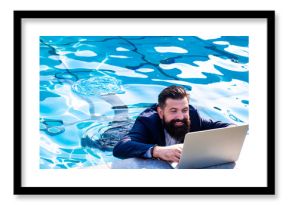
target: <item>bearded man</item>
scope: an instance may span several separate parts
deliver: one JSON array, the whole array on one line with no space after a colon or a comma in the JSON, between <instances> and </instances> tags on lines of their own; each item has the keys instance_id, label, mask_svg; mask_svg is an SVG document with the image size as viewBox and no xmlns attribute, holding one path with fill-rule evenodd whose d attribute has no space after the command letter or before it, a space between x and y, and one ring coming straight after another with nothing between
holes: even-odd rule
<instances>
[{"instance_id":1,"label":"bearded man","mask_svg":"<svg viewBox=\"0 0 290 205\"><path fill-rule=\"evenodd\" d=\"M170 162L179 162L182 150L182 145L186 133L219 128L230 126L232 124L205 119L200 116L197 110L193 106L189 105L189 95L183 87L174 85L166 88L159 94L158 103L149 108L148 108L139 115L130 131L121 141L117 143L113 150L113 156L124 159L136 157L139 158L156 158Z\"/></svg>"}]
</instances>

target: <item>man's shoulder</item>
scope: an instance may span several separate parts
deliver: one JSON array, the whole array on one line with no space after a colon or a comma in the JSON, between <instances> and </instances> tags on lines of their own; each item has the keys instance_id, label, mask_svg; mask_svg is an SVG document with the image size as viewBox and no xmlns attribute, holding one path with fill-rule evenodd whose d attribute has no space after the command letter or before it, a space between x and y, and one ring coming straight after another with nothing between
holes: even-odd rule
<instances>
[{"instance_id":1,"label":"man's shoulder","mask_svg":"<svg viewBox=\"0 0 290 205\"><path fill-rule=\"evenodd\" d=\"M197 113L197 110L194 106L190 105L189 106L189 110L190 114L194 114Z\"/></svg>"},{"instance_id":2,"label":"man's shoulder","mask_svg":"<svg viewBox=\"0 0 290 205\"><path fill-rule=\"evenodd\" d=\"M157 112L157 105L154 105L150 107L145 109L137 118L136 121L136 123L140 123L144 125L142 126L145 126L150 129L157 129L157 127L159 127L161 123L161 120Z\"/></svg>"},{"instance_id":3,"label":"man's shoulder","mask_svg":"<svg viewBox=\"0 0 290 205\"><path fill-rule=\"evenodd\" d=\"M150 107L145 109L139 116L140 118L151 119L149 118L154 118L158 117L157 108L157 104L154 104Z\"/></svg>"}]
</instances>

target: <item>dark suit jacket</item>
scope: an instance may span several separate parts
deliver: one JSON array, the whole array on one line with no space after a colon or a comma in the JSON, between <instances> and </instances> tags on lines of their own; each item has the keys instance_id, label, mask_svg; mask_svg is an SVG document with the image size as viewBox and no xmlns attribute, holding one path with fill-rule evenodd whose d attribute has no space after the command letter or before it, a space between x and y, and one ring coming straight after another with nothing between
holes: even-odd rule
<instances>
[{"instance_id":1,"label":"dark suit jacket","mask_svg":"<svg viewBox=\"0 0 290 205\"><path fill-rule=\"evenodd\" d=\"M149 148L155 145L165 146L165 141L164 128L157 112L157 106L156 104L149 108L148 108L139 115L130 131L121 141L117 143L113 150L113 156L120 158L143 157ZM190 132L212 129L218 128L225 127L229 125L229 123L223 123L219 121L214 122L214 121L201 118L197 110L191 105L189 112L191 121Z\"/></svg>"}]
</instances>

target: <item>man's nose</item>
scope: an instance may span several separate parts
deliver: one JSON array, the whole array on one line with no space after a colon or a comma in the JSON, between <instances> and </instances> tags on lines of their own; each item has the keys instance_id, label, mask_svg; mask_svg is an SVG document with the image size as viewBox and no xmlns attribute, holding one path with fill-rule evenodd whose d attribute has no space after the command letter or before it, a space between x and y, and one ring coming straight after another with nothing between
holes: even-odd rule
<instances>
[{"instance_id":1,"label":"man's nose","mask_svg":"<svg viewBox=\"0 0 290 205\"><path fill-rule=\"evenodd\" d=\"M176 119L181 120L185 119L184 118L184 116L182 112L178 112L176 115Z\"/></svg>"}]
</instances>

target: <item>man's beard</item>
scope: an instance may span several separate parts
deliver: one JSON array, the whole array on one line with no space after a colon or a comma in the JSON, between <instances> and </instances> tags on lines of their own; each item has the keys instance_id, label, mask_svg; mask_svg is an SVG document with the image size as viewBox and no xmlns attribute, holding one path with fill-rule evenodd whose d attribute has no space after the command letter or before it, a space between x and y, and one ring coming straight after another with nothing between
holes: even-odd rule
<instances>
[{"instance_id":1,"label":"man's beard","mask_svg":"<svg viewBox=\"0 0 290 205\"><path fill-rule=\"evenodd\" d=\"M183 143L186 133L188 133L190 129L190 120L186 118L185 118L182 120L177 119L175 120L171 120L170 122L166 122L164 118L163 119L163 124L165 128L169 135L180 143ZM175 125L176 122L181 122L184 124L180 126Z\"/></svg>"}]
</instances>

